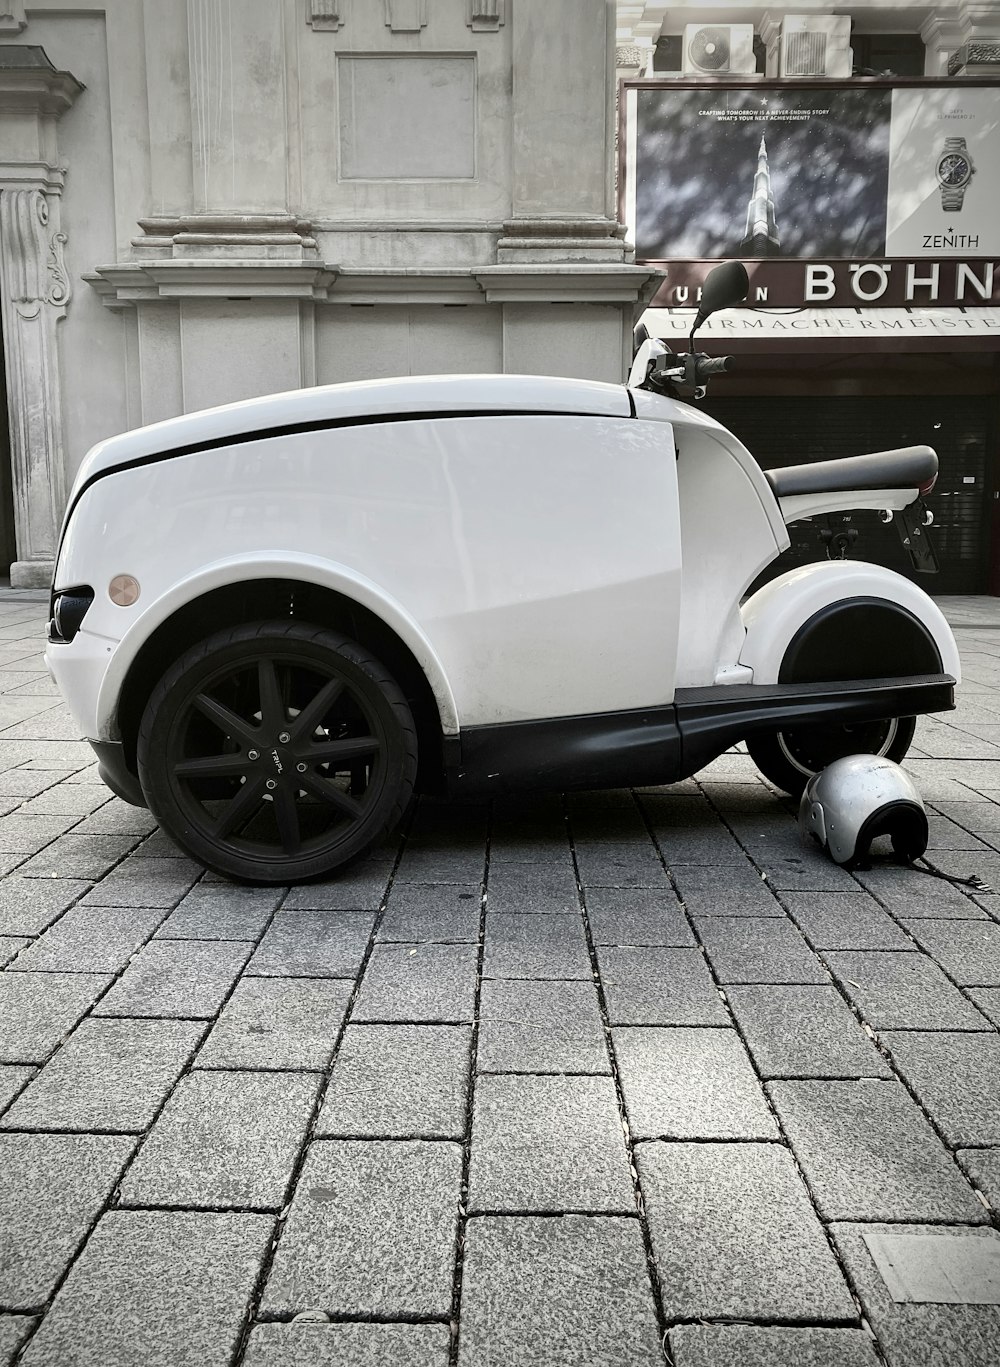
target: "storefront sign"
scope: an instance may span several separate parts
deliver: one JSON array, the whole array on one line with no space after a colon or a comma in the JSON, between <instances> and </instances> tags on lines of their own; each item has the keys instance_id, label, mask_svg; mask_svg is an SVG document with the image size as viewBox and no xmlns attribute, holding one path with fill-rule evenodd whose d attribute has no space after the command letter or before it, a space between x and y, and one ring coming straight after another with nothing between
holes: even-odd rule
<instances>
[{"instance_id":1,"label":"storefront sign","mask_svg":"<svg viewBox=\"0 0 1000 1367\"><path fill-rule=\"evenodd\" d=\"M1000 304L1000 258L993 260L881 260L864 262L746 261L751 286L749 304L782 308L825 305L838 307L881 306ZM687 307L698 304L701 283L717 261L663 262L669 277L656 296L657 306Z\"/></svg>"},{"instance_id":2,"label":"storefront sign","mask_svg":"<svg viewBox=\"0 0 1000 1367\"><path fill-rule=\"evenodd\" d=\"M1000 91L996 85L863 83L715 85L664 82L625 86L623 139L623 211L641 262L663 265L670 273L655 302L668 307L696 303L699 283L715 261L735 257L747 261L752 283L750 302L769 307L1000 303Z\"/></svg>"}]
</instances>

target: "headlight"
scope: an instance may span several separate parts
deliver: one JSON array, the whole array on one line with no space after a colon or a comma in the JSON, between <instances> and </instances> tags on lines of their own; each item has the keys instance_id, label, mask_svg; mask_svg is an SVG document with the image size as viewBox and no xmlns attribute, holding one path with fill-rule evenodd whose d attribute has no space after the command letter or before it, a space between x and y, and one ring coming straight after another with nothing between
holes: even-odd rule
<instances>
[{"instance_id":1,"label":"headlight","mask_svg":"<svg viewBox=\"0 0 1000 1367\"><path fill-rule=\"evenodd\" d=\"M72 641L79 630L85 616L94 599L94 590L88 586L77 586L54 595L52 618L49 625L49 639L53 642L67 643Z\"/></svg>"}]
</instances>

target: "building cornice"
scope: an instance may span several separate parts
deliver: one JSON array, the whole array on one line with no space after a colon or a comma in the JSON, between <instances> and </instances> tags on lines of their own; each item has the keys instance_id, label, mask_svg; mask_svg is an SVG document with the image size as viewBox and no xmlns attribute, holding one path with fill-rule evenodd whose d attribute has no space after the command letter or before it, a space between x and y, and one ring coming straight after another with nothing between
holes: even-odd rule
<instances>
[{"instance_id":1,"label":"building cornice","mask_svg":"<svg viewBox=\"0 0 1000 1367\"><path fill-rule=\"evenodd\" d=\"M333 264L266 260L161 260L103 266L84 276L108 308L124 309L146 302L194 298L239 299L284 298L336 304L407 304L586 303L643 304L651 298L664 274L652 268L625 265L537 263L449 269L340 268Z\"/></svg>"}]
</instances>

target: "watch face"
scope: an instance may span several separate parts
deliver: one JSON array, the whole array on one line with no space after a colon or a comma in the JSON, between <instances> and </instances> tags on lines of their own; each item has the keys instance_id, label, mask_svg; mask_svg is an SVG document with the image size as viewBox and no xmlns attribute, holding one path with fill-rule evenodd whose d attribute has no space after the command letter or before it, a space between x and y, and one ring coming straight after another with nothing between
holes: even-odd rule
<instances>
[{"instance_id":1,"label":"watch face","mask_svg":"<svg viewBox=\"0 0 1000 1367\"><path fill-rule=\"evenodd\" d=\"M943 186L957 187L966 184L971 176L971 168L968 159L959 153L950 153L941 158L937 167L938 179Z\"/></svg>"}]
</instances>

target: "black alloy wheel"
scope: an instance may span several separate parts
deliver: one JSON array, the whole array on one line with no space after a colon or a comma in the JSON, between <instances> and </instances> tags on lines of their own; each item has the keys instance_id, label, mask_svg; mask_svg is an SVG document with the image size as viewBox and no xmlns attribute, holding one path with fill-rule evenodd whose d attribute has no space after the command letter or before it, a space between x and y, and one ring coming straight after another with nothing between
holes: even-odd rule
<instances>
[{"instance_id":1,"label":"black alloy wheel","mask_svg":"<svg viewBox=\"0 0 1000 1367\"><path fill-rule=\"evenodd\" d=\"M901 717L846 725L825 725L797 728L782 732L751 734L746 737L747 749L756 766L774 785L793 796L799 797L809 779L837 759L856 754L868 754L887 757L897 763L902 761L912 741L915 729L915 717Z\"/></svg>"},{"instance_id":2,"label":"black alloy wheel","mask_svg":"<svg viewBox=\"0 0 1000 1367\"><path fill-rule=\"evenodd\" d=\"M166 673L149 699L140 728L137 751L140 782L150 810L170 836L194 858L231 879L260 884L291 883L320 877L355 859L397 824L413 792L418 744L411 711L397 683L367 650L336 632L286 620L252 624L217 633L186 652Z\"/></svg>"}]
</instances>

